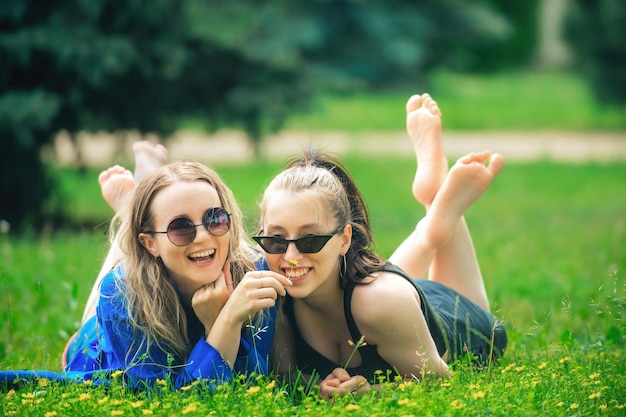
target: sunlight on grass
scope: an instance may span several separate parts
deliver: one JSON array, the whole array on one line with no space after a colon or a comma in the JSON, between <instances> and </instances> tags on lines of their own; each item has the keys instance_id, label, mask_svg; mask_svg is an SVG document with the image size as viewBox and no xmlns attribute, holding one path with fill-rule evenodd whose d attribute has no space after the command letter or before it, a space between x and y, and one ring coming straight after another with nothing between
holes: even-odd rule
<instances>
[{"instance_id":1,"label":"sunlight on grass","mask_svg":"<svg viewBox=\"0 0 626 417\"><path fill-rule=\"evenodd\" d=\"M411 90L391 93L369 94L361 93L345 96L328 96L322 98L314 113L293 117L288 123L286 128L296 130L338 130L354 132L373 130L404 130L404 106L410 95L428 92L436 99L443 113L445 130L626 130L626 107L605 106L595 101L588 88L582 80L569 73L533 72L529 71L480 75L474 75L439 72L434 74L431 87L417 85Z\"/></svg>"},{"instance_id":2,"label":"sunlight on grass","mask_svg":"<svg viewBox=\"0 0 626 417\"><path fill-rule=\"evenodd\" d=\"M381 391L360 398L344 397L332 403L320 400L314 388L289 386L269 377L240 378L211 392L200 382L175 392L164 383L151 393L131 391L120 381L109 387L56 383L41 380L16 390L0 390L0 415L202 415L379 415L392 416L415 415L598 415L621 416L626 414L626 361L624 350L626 339L626 216L625 169L622 163L575 165L540 162L524 164L508 164L489 190L466 214L494 312L506 322L510 342L503 359L484 370L464 361L455 365L451 380L422 383L385 380ZM64 171L69 193L83 199L81 211L89 221L84 231L22 236L0 236L0 282L2 326L0 332L0 369L60 369L60 356L67 338L76 328L87 296L104 255L106 242L103 229L92 227L93 221L106 222L106 212L97 212L102 204L92 172L81 178L70 171ZM348 157L345 162L368 202L378 250L387 257L423 214L409 192L416 163L410 158L380 158ZM217 167L244 208L250 228L254 230L257 198L269 178L280 169L280 163L260 163Z\"/></svg>"}]
</instances>

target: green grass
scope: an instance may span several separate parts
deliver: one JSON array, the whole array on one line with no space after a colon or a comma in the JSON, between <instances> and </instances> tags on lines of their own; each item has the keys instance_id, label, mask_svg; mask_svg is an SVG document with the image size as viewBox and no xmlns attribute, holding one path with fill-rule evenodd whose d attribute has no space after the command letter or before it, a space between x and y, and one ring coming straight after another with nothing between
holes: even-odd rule
<instances>
[{"instance_id":1,"label":"green grass","mask_svg":"<svg viewBox=\"0 0 626 417\"><path fill-rule=\"evenodd\" d=\"M626 192L626 166L620 163L608 164L567 165L539 162L530 164L508 164L487 194L468 211L467 217L494 310L505 322L509 331L509 348L501 362L480 372L468 364L458 364L454 377L446 382L383 385L383 392L359 398L343 398L332 404L320 401L314 393L296 392L265 377L233 382L212 394L198 387L180 392L131 393L118 384L111 389L81 386L35 385L16 392L0 393L0 415L133 415L261 415L499 415L624 415L626 408L626 360L624 350L626 335ZM0 369L59 369L59 358L68 335L76 329L84 302L104 255L104 226L90 226L106 222L93 171L81 179L67 169L62 176L69 191L75 189L77 215L90 218L84 232L61 232L43 236L0 237L0 284L2 325L0 343ZM369 202L378 251L387 257L423 214L409 194L415 164L412 159L346 158L346 163ZM251 228L255 217L257 196L280 165L269 163L251 163L244 166L217 166L248 214Z\"/></svg>"},{"instance_id":2,"label":"green grass","mask_svg":"<svg viewBox=\"0 0 626 417\"><path fill-rule=\"evenodd\" d=\"M595 101L586 84L573 74L562 72L525 71L521 72L507 72L485 75L472 75L443 72L436 73L430 82L397 92L375 94L361 93L345 96L326 96L320 99L315 111L292 118L287 124L287 129L316 131L335 130L354 132L400 130L404 129L404 105L410 95L428 92L436 99L443 112L445 130L626 130L626 107L605 106Z\"/></svg>"}]
</instances>

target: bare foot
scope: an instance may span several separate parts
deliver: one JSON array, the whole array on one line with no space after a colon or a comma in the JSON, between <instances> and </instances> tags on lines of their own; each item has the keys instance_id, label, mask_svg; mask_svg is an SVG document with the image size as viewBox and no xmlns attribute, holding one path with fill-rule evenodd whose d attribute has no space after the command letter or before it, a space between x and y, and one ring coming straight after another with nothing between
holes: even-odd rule
<instances>
[{"instance_id":1,"label":"bare foot","mask_svg":"<svg viewBox=\"0 0 626 417\"><path fill-rule=\"evenodd\" d=\"M135 160L135 172L134 177L136 182L138 183L146 176L167 163L167 150L162 144L154 144L148 141L139 141L134 143L132 147Z\"/></svg>"},{"instance_id":2,"label":"bare foot","mask_svg":"<svg viewBox=\"0 0 626 417\"><path fill-rule=\"evenodd\" d=\"M116 165L101 172L98 179L103 197L112 209L116 212L122 207L126 199L136 187L132 173L119 165Z\"/></svg>"},{"instance_id":3,"label":"bare foot","mask_svg":"<svg viewBox=\"0 0 626 417\"><path fill-rule=\"evenodd\" d=\"M448 165L445 155L441 138L441 113L435 100L428 94L421 95L413 95L408 101L406 106L407 116L406 122L407 130L413 145L417 161L417 169L412 188L416 200L426 206L430 205L445 179L448 171Z\"/></svg>"},{"instance_id":4,"label":"bare foot","mask_svg":"<svg viewBox=\"0 0 626 417\"><path fill-rule=\"evenodd\" d=\"M435 198L429 211L424 219L428 219L422 227L426 228L425 232L432 248L438 248L445 244L452 236L455 227L466 211L490 186L495 178L503 168L505 159L499 154L492 154L488 151L467 154L459 159L451 169Z\"/></svg>"}]
</instances>

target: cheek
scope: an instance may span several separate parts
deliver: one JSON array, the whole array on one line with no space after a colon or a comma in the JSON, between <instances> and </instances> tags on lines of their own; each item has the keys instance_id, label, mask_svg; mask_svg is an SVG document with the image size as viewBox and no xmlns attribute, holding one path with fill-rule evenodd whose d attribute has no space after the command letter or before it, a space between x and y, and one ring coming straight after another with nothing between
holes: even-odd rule
<instances>
[{"instance_id":1,"label":"cheek","mask_svg":"<svg viewBox=\"0 0 626 417\"><path fill-rule=\"evenodd\" d=\"M283 255L277 254L265 254L266 259L268 263L268 265L271 271L276 272L280 272L279 267L281 262L282 256Z\"/></svg>"}]
</instances>

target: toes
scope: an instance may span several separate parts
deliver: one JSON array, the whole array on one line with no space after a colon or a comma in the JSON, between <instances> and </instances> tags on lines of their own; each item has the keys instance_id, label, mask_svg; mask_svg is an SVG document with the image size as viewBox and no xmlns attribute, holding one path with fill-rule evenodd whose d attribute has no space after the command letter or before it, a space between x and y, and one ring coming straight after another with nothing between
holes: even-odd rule
<instances>
[{"instance_id":1,"label":"toes","mask_svg":"<svg viewBox=\"0 0 626 417\"><path fill-rule=\"evenodd\" d=\"M406 107L407 114L417 109L421 106L422 102L422 96L420 95L412 95L407 102Z\"/></svg>"},{"instance_id":2,"label":"toes","mask_svg":"<svg viewBox=\"0 0 626 417\"><path fill-rule=\"evenodd\" d=\"M504 159L502 155L496 153L491 156L488 169L495 175L496 175L503 169L504 165Z\"/></svg>"}]
</instances>

